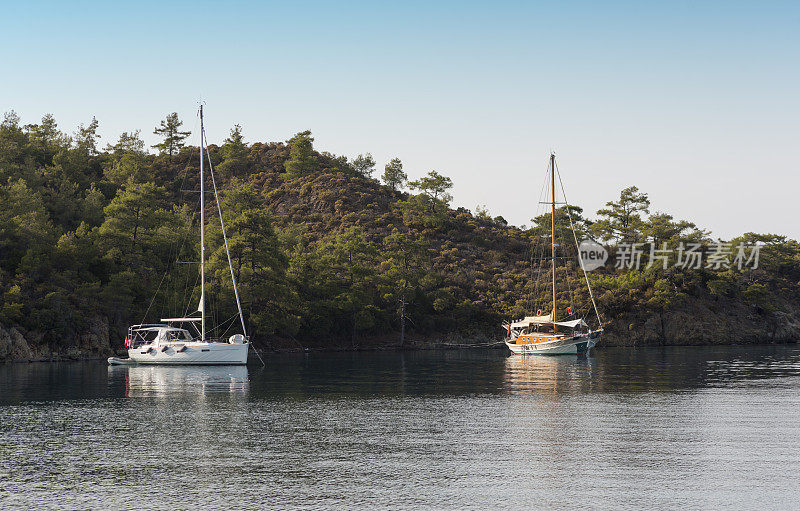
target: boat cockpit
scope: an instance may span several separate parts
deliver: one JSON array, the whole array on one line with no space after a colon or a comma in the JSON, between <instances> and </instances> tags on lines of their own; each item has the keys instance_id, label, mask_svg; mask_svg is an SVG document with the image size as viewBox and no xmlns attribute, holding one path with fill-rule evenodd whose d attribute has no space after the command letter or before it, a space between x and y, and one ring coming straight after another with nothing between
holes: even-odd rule
<instances>
[{"instance_id":1,"label":"boat cockpit","mask_svg":"<svg viewBox=\"0 0 800 511\"><path fill-rule=\"evenodd\" d=\"M193 341L193 337L188 330L159 324L152 324L150 325L135 325L129 328L128 337L125 342L129 347L134 348L143 345L152 344L156 345L169 343Z\"/></svg>"}]
</instances>

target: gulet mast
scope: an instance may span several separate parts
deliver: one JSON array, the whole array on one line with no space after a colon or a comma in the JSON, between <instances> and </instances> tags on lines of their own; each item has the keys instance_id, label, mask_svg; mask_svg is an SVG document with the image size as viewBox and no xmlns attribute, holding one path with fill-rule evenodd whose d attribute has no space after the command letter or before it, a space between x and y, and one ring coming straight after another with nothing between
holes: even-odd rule
<instances>
[{"instance_id":1,"label":"gulet mast","mask_svg":"<svg viewBox=\"0 0 800 511\"><path fill-rule=\"evenodd\" d=\"M552 266L552 319L555 334L557 329L555 322L556 320L556 279L555 232L555 155L551 153L550 160L551 174L550 178L551 184L551 244Z\"/></svg>"}]
</instances>

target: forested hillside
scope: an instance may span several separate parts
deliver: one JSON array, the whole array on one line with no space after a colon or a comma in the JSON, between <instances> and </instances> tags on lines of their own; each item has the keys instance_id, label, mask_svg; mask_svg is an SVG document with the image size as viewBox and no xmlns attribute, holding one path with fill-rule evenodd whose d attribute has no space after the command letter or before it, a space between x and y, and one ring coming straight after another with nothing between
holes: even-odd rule
<instances>
[{"instance_id":1,"label":"forested hillside","mask_svg":"<svg viewBox=\"0 0 800 511\"><path fill-rule=\"evenodd\" d=\"M435 171L409 181L398 158L379 166L368 153L352 159L315 150L311 132L299 133L288 142L246 143L237 125L222 145L209 147L248 326L257 346L279 348L360 348L502 338L501 320L530 314L547 302L546 262L539 255L548 242L550 217L545 213L523 229L479 209L449 208L451 179ZM199 298L198 147L184 146L188 136L176 114L170 114L155 130L163 142L148 149L137 130L101 145L94 119L67 136L49 115L36 124L23 124L14 112L5 114L0 135L0 360L104 355L121 346L127 325L192 312ZM759 268L686 269L673 266L615 270L612 263L590 274L610 345L791 342L800 337L800 246L782 236L749 234L730 242L763 243ZM590 222L579 207L570 208L578 231L612 245L638 242L711 244L710 234L664 213L650 212L646 194L629 186ZM212 335L223 335L235 328L235 306L215 203L208 201L207 248ZM570 284L559 292L559 311L571 307L573 318L589 315L588 300L573 250L564 242L558 272ZM556 212L562 238L569 239L567 212L563 207Z\"/></svg>"}]
</instances>

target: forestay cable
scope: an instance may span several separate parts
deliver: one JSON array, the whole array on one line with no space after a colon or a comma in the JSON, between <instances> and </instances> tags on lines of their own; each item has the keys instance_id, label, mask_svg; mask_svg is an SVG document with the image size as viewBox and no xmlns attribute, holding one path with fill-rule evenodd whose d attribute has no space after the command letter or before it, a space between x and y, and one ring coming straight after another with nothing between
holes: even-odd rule
<instances>
[{"instance_id":1,"label":"forestay cable","mask_svg":"<svg viewBox=\"0 0 800 511\"><path fill-rule=\"evenodd\" d=\"M214 173L210 155L207 144L205 147L208 159L211 178L220 220L221 228L228 262L238 311L245 339L248 339L245 323L243 315L235 276L232 264L224 223L224 221L216 185ZM254 346L253 348L263 365L265 364L260 354ZM201 142L206 139L204 129L201 134Z\"/></svg>"},{"instance_id":2,"label":"forestay cable","mask_svg":"<svg viewBox=\"0 0 800 511\"><path fill-rule=\"evenodd\" d=\"M564 185L556 164L555 169L558 177L570 223L571 228L578 253L580 265L584 275L592 304L601 330L602 330L602 323L590 283L587 272L580 258L580 252L579 245L575 231L574 225L565 192Z\"/></svg>"}]
</instances>

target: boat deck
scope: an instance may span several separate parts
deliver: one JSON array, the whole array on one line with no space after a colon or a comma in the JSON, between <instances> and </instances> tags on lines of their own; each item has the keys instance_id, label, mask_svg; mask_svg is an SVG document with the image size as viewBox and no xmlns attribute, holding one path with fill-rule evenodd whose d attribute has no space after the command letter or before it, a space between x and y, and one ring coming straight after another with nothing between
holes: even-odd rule
<instances>
[{"instance_id":1,"label":"boat deck","mask_svg":"<svg viewBox=\"0 0 800 511\"><path fill-rule=\"evenodd\" d=\"M533 333L520 335L516 338L515 343L520 345L525 344L534 344L554 341L565 338L565 336L561 334L557 334L538 332Z\"/></svg>"}]
</instances>

